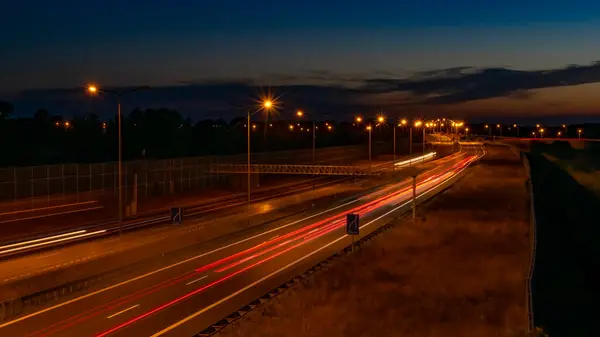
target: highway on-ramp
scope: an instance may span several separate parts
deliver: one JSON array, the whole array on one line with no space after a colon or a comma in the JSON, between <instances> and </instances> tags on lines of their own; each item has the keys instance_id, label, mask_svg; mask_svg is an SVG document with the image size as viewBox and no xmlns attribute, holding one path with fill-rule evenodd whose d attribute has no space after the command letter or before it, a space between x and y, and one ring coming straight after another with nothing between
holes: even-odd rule
<instances>
[{"instance_id":1,"label":"highway on-ramp","mask_svg":"<svg viewBox=\"0 0 600 337\"><path fill-rule=\"evenodd\" d=\"M226 315L295 276L350 244L350 237L344 234L345 213L358 213L361 218L361 237L410 209L412 193L412 180L405 179L325 210L319 210L280 222L273 222L257 231L248 231L236 236L226 236L206 244L202 251L154 268L142 274L98 288L29 313L0 325L0 336L192 336ZM463 171L483 154L481 147L463 147L464 152L428 171L419 175L417 182L418 200L424 200L442 190L462 175Z\"/></svg>"}]
</instances>

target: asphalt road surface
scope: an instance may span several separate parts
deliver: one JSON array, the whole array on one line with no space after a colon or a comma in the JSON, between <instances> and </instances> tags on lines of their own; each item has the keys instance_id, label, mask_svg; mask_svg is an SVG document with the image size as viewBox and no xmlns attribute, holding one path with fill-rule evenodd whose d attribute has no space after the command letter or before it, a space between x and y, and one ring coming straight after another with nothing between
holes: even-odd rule
<instances>
[{"instance_id":1,"label":"asphalt road surface","mask_svg":"<svg viewBox=\"0 0 600 337\"><path fill-rule=\"evenodd\" d=\"M358 213L361 218L361 237L410 209L412 193L412 179L405 179L332 207L308 212L280 221L271 222L252 231L244 231L238 235L224 236L207 243L184 258L151 269L142 274L116 282L27 314L0 325L0 336L192 336L226 315L301 273L306 269L349 245L351 238L345 234L345 213ZM466 147L464 153L420 175L417 181L418 200L424 200L442 190L463 174L464 169L482 154L481 147Z\"/></svg>"}]
</instances>

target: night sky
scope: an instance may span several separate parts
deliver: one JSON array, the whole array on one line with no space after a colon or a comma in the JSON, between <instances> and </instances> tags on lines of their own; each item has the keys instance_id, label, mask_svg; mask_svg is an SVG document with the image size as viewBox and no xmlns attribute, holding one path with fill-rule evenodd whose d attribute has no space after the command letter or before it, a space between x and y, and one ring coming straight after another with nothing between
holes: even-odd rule
<instances>
[{"instance_id":1,"label":"night sky","mask_svg":"<svg viewBox=\"0 0 600 337\"><path fill-rule=\"evenodd\" d=\"M103 86L152 85L154 92L139 94L126 103L132 106L169 106L195 118L223 116L227 118L238 113L248 96L267 86L282 96L283 105L291 109L300 106L316 111L338 114L388 112L392 114L415 114L425 116L442 113L477 119L493 116L543 118L554 116L583 116L586 120L600 114L597 93L600 88L600 44L600 1L501 1L443 0L415 1L269 1L231 0L209 1L22 1L6 1L0 6L3 16L0 37L3 44L0 66L0 98L14 103L18 114L30 114L41 106L55 113L104 113L110 102L85 103L91 98L79 94L81 86L92 81Z\"/></svg>"}]
</instances>

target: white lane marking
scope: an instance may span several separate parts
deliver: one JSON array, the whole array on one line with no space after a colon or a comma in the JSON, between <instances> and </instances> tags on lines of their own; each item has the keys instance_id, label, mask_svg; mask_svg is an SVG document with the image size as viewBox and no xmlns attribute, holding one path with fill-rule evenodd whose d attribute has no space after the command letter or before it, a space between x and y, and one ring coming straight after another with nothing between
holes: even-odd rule
<instances>
[{"instance_id":1,"label":"white lane marking","mask_svg":"<svg viewBox=\"0 0 600 337\"><path fill-rule=\"evenodd\" d=\"M130 279L98 290L81 296L64 302L21 317L5 323L0 324L0 328L8 326L56 309L70 304L96 295L122 286L159 273L172 268L215 253L232 247L237 245L257 238L296 224L340 208L357 202L369 196L367 195L357 199L318 213L261 233L221 247L205 253L200 254L179 262Z\"/></svg>"},{"instance_id":2,"label":"white lane marking","mask_svg":"<svg viewBox=\"0 0 600 337\"><path fill-rule=\"evenodd\" d=\"M106 230L100 230L98 231L92 232L78 235L65 237L60 239L56 239L51 241L45 241L27 246L18 247L6 250L2 250L0 251L0 255L13 252L37 247L65 241L79 238L86 237L106 232Z\"/></svg>"},{"instance_id":3,"label":"white lane marking","mask_svg":"<svg viewBox=\"0 0 600 337\"><path fill-rule=\"evenodd\" d=\"M199 278L195 280L191 281L187 283L186 284L186 285L190 285L199 281L208 277L207 275L204 276Z\"/></svg>"},{"instance_id":4,"label":"white lane marking","mask_svg":"<svg viewBox=\"0 0 600 337\"><path fill-rule=\"evenodd\" d=\"M349 235L344 235L302 257L284 266L269 274L239 290L213 303L191 315L152 335L151 337L157 337L164 334L213 308L227 301L249 289L261 283L266 280L304 260L317 253L346 238ZM410 202L408 202L403 205L396 208L380 216L361 227L362 228L366 227L404 206L410 204Z\"/></svg>"},{"instance_id":5,"label":"white lane marking","mask_svg":"<svg viewBox=\"0 0 600 337\"><path fill-rule=\"evenodd\" d=\"M116 313L105 318L109 319L114 317L123 313L131 310L137 307L139 307L139 304L137 304L133 306Z\"/></svg>"},{"instance_id":6,"label":"white lane marking","mask_svg":"<svg viewBox=\"0 0 600 337\"><path fill-rule=\"evenodd\" d=\"M74 213L93 210L100 209L104 208L104 206L95 206L97 207L92 207L84 209L79 210L65 211L63 212L53 213L49 215L36 216L23 218L8 220L0 221L0 224L9 223L28 220L37 219L45 217L61 215Z\"/></svg>"},{"instance_id":7,"label":"white lane marking","mask_svg":"<svg viewBox=\"0 0 600 337\"><path fill-rule=\"evenodd\" d=\"M0 216L4 216L9 215L23 213L32 213L46 210L59 208L63 208L80 205L84 205L88 204L97 203L97 201L88 201L84 202L81 202L68 204L64 204L52 206L38 208L30 209L26 209L15 211L6 212L0 213Z\"/></svg>"},{"instance_id":8,"label":"white lane marking","mask_svg":"<svg viewBox=\"0 0 600 337\"><path fill-rule=\"evenodd\" d=\"M35 258L35 259L39 259L55 256L60 254L60 252L56 252L52 254L50 254L42 255Z\"/></svg>"},{"instance_id":9,"label":"white lane marking","mask_svg":"<svg viewBox=\"0 0 600 337\"><path fill-rule=\"evenodd\" d=\"M223 303L246 291L251 288L297 264L300 262L348 237L348 235L346 234L319 248L300 258L280 268L256 281L221 299L213 303L191 315L173 324L154 334L149 337L158 337L172 330L194 318ZM365 228L403 207L410 204L413 200L409 200L400 206L396 207L363 225L359 228ZM441 183L420 194L417 199L429 193L441 185ZM454 177L466 169L470 165L468 165L444 181L445 182Z\"/></svg>"},{"instance_id":10,"label":"white lane marking","mask_svg":"<svg viewBox=\"0 0 600 337\"><path fill-rule=\"evenodd\" d=\"M98 290L67 301L18 318L0 325L1 328L11 325L59 308L102 293L142 279L172 268L189 262L197 259L217 252L271 233L296 224L306 220L329 212L334 210L357 202L369 197L371 195L367 194L354 200L296 221L278 227L261 233L251 237L230 244L205 253L200 254L182 261L173 264L133 278Z\"/></svg>"},{"instance_id":11,"label":"white lane marking","mask_svg":"<svg viewBox=\"0 0 600 337\"><path fill-rule=\"evenodd\" d=\"M0 250L2 250L18 246L21 246L33 243L50 240L63 237L77 235L77 234L81 234L86 232L86 230L78 230L80 231L76 231L62 234L45 237L33 240L25 241L20 242L3 246L0 246Z\"/></svg>"}]
</instances>

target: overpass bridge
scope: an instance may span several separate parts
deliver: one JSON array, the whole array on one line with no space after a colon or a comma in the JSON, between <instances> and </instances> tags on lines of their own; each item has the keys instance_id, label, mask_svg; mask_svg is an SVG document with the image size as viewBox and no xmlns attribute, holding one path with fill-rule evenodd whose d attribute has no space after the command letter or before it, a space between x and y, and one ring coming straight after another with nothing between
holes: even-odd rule
<instances>
[{"instance_id":1,"label":"overpass bridge","mask_svg":"<svg viewBox=\"0 0 600 337\"><path fill-rule=\"evenodd\" d=\"M378 163L374 165L365 164L352 166L348 165L305 165L283 164L253 164L249 165L236 163L218 164L211 165L211 173L216 174L274 174L319 175L356 176L380 175L386 170L393 168L400 168L431 160L436 157L436 152L429 152L429 153L411 158L403 158L394 162Z\"/></svg>"},{"instance_id":2,"label":"overpass bridge","mask_svg":"<svg viewBox=\"0 0 600 337\"><path fill-rule=\"evenodd\" d=\"M332 175L355 176L377 175L381 173L380 167L376 170L374 166L371 169L360 166L348 166L326 165L297 165L275 164L252 164L250 167L250 173L255 174L286 174L309 175ZM212 174L244 174L248 173L248 165L244 164L220 164L211 166Z\"/></svg>"}]
</instances>

